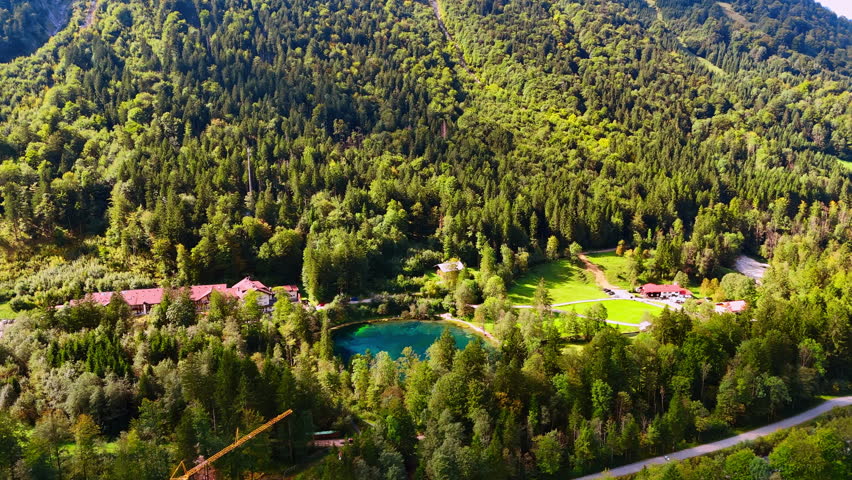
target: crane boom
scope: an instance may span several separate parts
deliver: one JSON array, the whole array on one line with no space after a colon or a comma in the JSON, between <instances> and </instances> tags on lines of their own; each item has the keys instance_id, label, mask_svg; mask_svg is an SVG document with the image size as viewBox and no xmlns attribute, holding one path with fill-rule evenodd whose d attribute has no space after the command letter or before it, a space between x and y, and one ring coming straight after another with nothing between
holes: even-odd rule
<instances>
[{"instance_id":1,"label":"crane boom","mask_svg":"<svg viewBox=\"0 0 852 480\"><path fill-rule=\"evenodd\" d=\"M291 409L288 410L275 417L221 450L204 461L187 471L184 466L185 473L183 475L176 477L177 470L183 465L183 461L173 472L170 480L189 480L191 476L228 453L242 445L292 413Z\"/></svg>"}]
</instances>

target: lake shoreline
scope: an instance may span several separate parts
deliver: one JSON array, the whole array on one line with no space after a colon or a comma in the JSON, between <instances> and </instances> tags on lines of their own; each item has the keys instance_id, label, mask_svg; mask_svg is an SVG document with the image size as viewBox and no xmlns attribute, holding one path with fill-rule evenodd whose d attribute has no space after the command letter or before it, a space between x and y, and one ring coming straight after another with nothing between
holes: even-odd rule
<instances>
[{"instance_id":1,"label":"lake shoreline","mask_svg":"<svg viewBox=\"0 0 852 480\"><path fill-rule=\"evenodd\" d=\"M355 320L342 323L329 328L329 333L339 329L350 326L354 325L363 324L368 324L388 322L399 321L407 321L399 317L389 317L385 318L376 318L361 320Z\"/></svg>"},{"instance_id":2,"label":"lake shoreline","mask_svg":"<svg viewBox=\"0 0 852 480\"><path fill-rule=\"evenodd\" d=\"M476 326L476 325L470 322L452 317L449 313L445 313L438 316L444 321L449 322L467 329L472 330L494 346L499 346L499 343L492 333L487 332L484 328Z\"/></svg>"},{"instance_id":3,"label":"lake shoreline","mask_svg":"<svg viewBox=\"0 0 852 480\"><path fill-rule=\"evenodd\" d=\"M397 316L384 318L377 318L361 320L355 320L343 323L329 328L330 333L343 328L361 324L371 324L401 322L443 323L451 324L473 332L481 339L493 346L499 346L499 343L493 335L485 330L469 322L454 318L445 313L428 319L405 319Z\"/></svg>"},{"instance_id":4,"label":"lake shoreline","mask_svg":"<svg viewBox=\"0 0 852 480\"><path fill-rule=\"evenodd\" d=\"M372 318L361 320L354 320L329 328L329 333L338 334L346 327L353 327L359 325L364 325L402 323L414 323L439 326L443 323L443 328L450 328L454 327L460 331L466 331L469 339L478 338L486 344L493 348L499 347L499 343L493 335L484 329L465 321L454 318L445 313L445 314L434 316L427 319L408 319L395 316L383 318ZM337 339L332 340L337 344Z\"/></svg>"}]
</instances>

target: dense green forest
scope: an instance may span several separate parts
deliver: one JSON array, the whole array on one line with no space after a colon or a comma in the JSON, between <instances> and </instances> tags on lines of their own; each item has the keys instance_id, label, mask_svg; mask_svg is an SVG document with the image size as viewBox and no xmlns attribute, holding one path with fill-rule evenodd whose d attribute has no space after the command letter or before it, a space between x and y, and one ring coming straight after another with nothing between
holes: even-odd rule
<instances>
[{"instance_id":1,"label":"dense green forest","mask_svg":"<svg viewBox=\"0 0 852 480\"><path fill-rule=\"evenodd\" d=\"M361 433L344 451L302 474L310 478L396 479L565 478L709 439L807 407L817 395L848 392L852 361L852 25L810 1L603 1L464 0L459 2L266 0L129 0L76 6L70 23L35 52L0 65L0 301L20 313L0 336L0 478L165 478L175 464L215 452L243 433L290 407L296 414L218 465L222 475L234 479L249 471L281 472L308 459L310 432L330 428ZM631 250L631 282L723 279L721 298L751 300L747 315L718 315L695 303L654 317L650 331L630 338L602 324L552 312L545 289L536 292L536 308L517 311L506 301L506 287L532 264L618 244ZM425 356L359 355L346 365L333 355L330 327L350 320L385 314L425 319L442 311L471 317L470 303L481 303L474 320L494 326L496 346L472 343L460 351L446 335ZM297 283L314 303L332 302L325 311L278 302L271 314L215 296L209 314L198 315L189 299L178 294L146 317L137 320L118 296L106 308L87 302L57 311L53 306L94 291L235 281L248 274L270 284ZM763 256L771 264L761 285L724 274L738 253ZM31 20L24 7L5 8L0 0L0 49ZM478 268L443 283L423 274L449 257ZM376 305L346 306L344 297L375 293ZM563 350L566 330L585 347Z\"/></svg>"}]
</instances>

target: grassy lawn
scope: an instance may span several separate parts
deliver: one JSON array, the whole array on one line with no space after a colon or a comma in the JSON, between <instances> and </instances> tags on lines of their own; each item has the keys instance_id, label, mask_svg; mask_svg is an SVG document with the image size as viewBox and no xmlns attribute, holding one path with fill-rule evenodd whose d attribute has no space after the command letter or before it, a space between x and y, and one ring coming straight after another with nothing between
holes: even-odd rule
<instances>
[{"instance_id":1,"label":"grassy lawn","mask_svg":"<svg viewBox=\"0 0 852 480\"><path fill-rule=\"evenodd\" d=\"M534 294L540 277L544 279L553 303L559 303L580 300L602 299L605 295L586 271L567 260L559 260L539 265L533 268L526 274L518 279L511 287L509 291L509 300L517 305L529 305L533 303Z\"/></svg>"},{"instance_id":2,"label":"grassy lawn","mask_svg":"<svg viewBox=\"0 0 852 480\"><path fill-rule=\"evenodd\" d=\"M563 355L573 351L578 352L582 351L587 344L588 343L568 343L563 346L562 351Z\"/></svg>"},{"instance_id":3,"label":"grassy lawn","mask_svg":"<svg viewBox=\"0 0 852 480\"><path fill-rule=\"evenodd\" d=\"M16 317L16 313L12 310L8 302L0 303L0 319L11 319Z\"/></svg>"},{"instance_id":4,"label":"grassy lawn","mask_svg":"<svg viewBox=\"0 0 852 480\"><path fill-rule=\"evenodd\" d=\"M623 256L618 256L613 252L604 252L586 254L590 261L600 267L609 282L616 286L632 291L631 286L627 280L627 270L628 258ZM700 288L700 283L701 279L691 279L690 284L685 286L697 296ZM719 279L726 274L735 271L724 267L718 267L717 275ZM665 279L664 283L668 283L673 279Z\"/></svg>"},{"instance_id":5,"label":"grassy lawn","mask_svg":"<svg viewBox=\"0 0 852 480\"><path fill-rule=\"evenodd\" d=\"M627 279L627 272L628 258L616 255L615 252L603 252L601 253L590 253L586 255L592 263L598 265L605 275L608 281L614 285L622 288L630 290L631 286Z\"/></svg>"},{"instance_id":6,"label":"grassy lawn","mask_svg":"<svg viewBox=\"0 0 852 480\"><path fill-rule=\"evenodd\" d=\"M95 450L100 453L111 454L115 454L118 450L117 441L112 441L110 442L96 442L95 446ZM67 442L60 447L62 451L70 455L75 455L77 445L72 442Z\"/></svg>"},{"instance_id":7,"label":"grassy lawn","mask_svg":"<svg viewBox=\"0 0 852 480\"><path fill-rule=\"evenodd\" d=\"M630 300L612 300L610 301L600 302L607 308L607 319L621 322L630 323L638 325L642 320L644 313L647 312L652 315L658 315L664 308ZM580 304L574 306L578 314L583 314L587 309L596 304L592 303Z\"/></svg>"}]
</instances>

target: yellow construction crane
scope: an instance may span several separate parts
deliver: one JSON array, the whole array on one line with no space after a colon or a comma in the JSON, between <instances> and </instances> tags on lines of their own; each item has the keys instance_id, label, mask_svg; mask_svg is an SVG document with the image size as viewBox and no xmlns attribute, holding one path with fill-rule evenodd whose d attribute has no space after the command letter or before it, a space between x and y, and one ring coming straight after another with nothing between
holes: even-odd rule
<instances>
[{"instance_id":1,"label":"yellow construction crane","mask_svg":"<svg viewBox=\"0 0 852 480\"><path fill-rule=\"evenodd\" d=\"M253 438L292 413L291 409L288 410L270 420L264 424L229 445L191 469L187 470L183 460L176 468L171 475L170 480L189 480L191 476L200 471L220 458ZM177 472L182 468L184 472L181 476L176 476Z\"/></svg>"}]
</instances>

